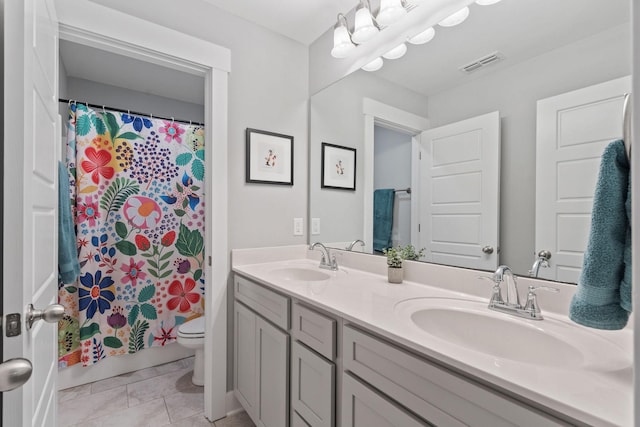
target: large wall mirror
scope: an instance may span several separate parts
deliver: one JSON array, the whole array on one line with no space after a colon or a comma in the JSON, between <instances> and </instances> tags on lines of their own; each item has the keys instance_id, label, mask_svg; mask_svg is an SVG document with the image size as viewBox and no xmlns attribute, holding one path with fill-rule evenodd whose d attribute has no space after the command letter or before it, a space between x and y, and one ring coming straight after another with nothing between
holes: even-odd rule
<instances>
[{"instance_id":1,"label":"large wall mirror","mask_svg":"<svg viewBox=\"0 0 640 427\"><path fill-rule=\"evenodd\" d=\"M358 70L311 96L309 242L320 241L334 248L358 250L374 253L374 209L380 208L380 189L394 190L391 245L438 246L428 250L424 261L491 270L498 264L507 264L518 274L527 276L540 250L539 230L571 250L586 246L589 218L580 212L581 221L563 227L540 225L541 194L557 195L558 182L536 186L536 175L557 176L558 163L539 161L540 107L554 103L540 101L615 80L614 94L597 104L607 103L610 97L615 123L603 131L591 129L593 111L574 120L583 141L596 142L596 152L622 134L622 100L631 70L631 45L630 0L504 0L492 6L470 5L471 16L459 26L448 28L436 27L435 39L424 45L410 45L405 57L385 61L383 68L375 72ZM322 143L355 149L355 188L322 188ZM598 153L574 169L568 181L586 184L574 193L589 205L594 178L585 179L582 173L597 174ZM540 277L575 283L580 267L541 269ZM567 127L573 122L548 122L546 126ZM478 60L492 57L484 65L464 68ZM577 249L575 265L582 265ZM551 257L550 263L558 262L563 257Z\"/></svg>"}]
</instances>

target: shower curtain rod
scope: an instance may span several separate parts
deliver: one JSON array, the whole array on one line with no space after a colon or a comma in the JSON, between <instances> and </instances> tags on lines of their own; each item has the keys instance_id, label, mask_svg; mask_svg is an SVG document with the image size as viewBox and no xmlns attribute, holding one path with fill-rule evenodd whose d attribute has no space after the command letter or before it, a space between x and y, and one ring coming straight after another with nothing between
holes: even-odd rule
<instances>
[{"instance_id":1,"label":"shower curtain rod","mask_svg":"<svg viewBox=\"0 0 640 427\"><path fill-rule=\"evenodd\" d=\"M88 107L95 109L106 109L123 113L140 116L159 119L169 121L200 126L204 126L204 124L199 122L187 120L177 119L170 117L158 116L134 111L118 108L84 102L69 99L59 98L58 102L62 103L71 104L71 103L82 104Z\"/></svg>"}]
</instances>

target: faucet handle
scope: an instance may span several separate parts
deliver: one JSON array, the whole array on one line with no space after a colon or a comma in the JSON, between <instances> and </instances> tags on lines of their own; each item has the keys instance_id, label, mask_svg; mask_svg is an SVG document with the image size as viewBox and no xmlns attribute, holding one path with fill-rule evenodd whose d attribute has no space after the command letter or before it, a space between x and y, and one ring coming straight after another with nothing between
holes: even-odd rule
<instances>
[{"instance_id":1,"label":"faucet handle","mask_svg":"<svg viewBox=\"0 0 640 427\"><path fill-rule=\"evenodd\" d=\"M523 309L531 314L531 318L542 318L540 308L538 304L537 299L536 290L542 290L555 293L559 292L558 288L547 286L529 286L528 289L527 300L525 305Z\"/></svg>"},{"instance_id":2,"label":"faucet handle","mask_svg":"<svg viewBox=\"0 0 640 427\"><path fill-rule=\"evenodd\" d=\"M505 304L501 294L501 286L500 288L501 281L497 280L494 276L488 277L490 276L478 276L477 279L489 281L493 283L492 294L489 303L490 307L494 305Z\"/></svg>"}]
</instances>

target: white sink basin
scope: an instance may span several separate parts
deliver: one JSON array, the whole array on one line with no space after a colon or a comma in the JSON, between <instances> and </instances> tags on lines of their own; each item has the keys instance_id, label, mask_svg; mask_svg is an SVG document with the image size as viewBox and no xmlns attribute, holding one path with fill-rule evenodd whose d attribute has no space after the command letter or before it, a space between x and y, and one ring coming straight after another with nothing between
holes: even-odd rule
<instances>
[{"instance_id":1,"label":"white sink basin","mask_svg":"<svg viewBox=\"0 0 640 427\"><path fill-rule=\"evenodd\" d=\"M612 371L630 366L631 360L616 344L581 326L548 317L541 321L528 320L489 310L486 303L469 300L446 298L419 298L402 301L395 306L396 313L405 318L422 333L456 347L491 356L497 359L542 366L569 369L594 369L604 371Z\"/></svg>"},{"instance_id":2,"label":"white sink basin","mask_svg":"<svg viewBox=\"0 0 640 427\"><path fill-rule=\"evenodd\" d=\"M328 280L331 276L327 273L316 269L297 267L288 267L273 270L270 272L276 279L291 281L303 281L308 282Z\"/></svg>"}]
</instances>

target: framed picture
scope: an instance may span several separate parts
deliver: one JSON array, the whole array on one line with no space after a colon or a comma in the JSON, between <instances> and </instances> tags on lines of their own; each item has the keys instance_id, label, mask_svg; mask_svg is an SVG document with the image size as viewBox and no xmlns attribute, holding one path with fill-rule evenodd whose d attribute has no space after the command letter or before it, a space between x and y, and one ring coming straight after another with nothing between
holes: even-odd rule
<instances>
[{"instance_id":1,"label":"framed picture","mask_svg":"<svg viewBox=\"0 0 640 427\"><path fill-rule=\"evenodd\" d=\"M254 129L246 128L246 183L261 183L285 185L293 185L293 137L286 135Z\"/></svg>"},{"instance_id":2,"label":"framed picture","mask_svg":"<svg viewBox=\"0 0 640 427\"><path fill-rule=\"evenodd\" d=\"M322 165L321 188L327 188L351 190L355 191L356 183L356 149L326 143L322 143L321 147L322 153Z\"/></svg>"}]
</instances>

